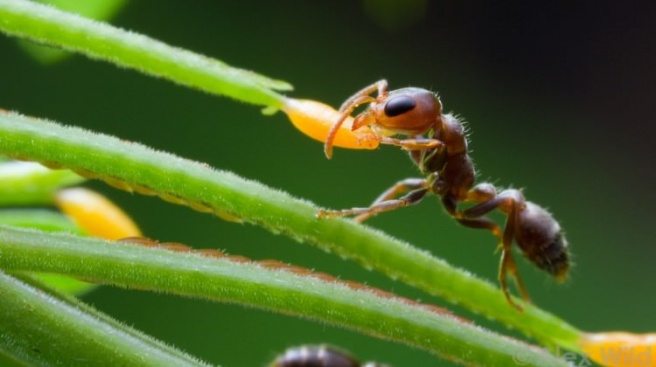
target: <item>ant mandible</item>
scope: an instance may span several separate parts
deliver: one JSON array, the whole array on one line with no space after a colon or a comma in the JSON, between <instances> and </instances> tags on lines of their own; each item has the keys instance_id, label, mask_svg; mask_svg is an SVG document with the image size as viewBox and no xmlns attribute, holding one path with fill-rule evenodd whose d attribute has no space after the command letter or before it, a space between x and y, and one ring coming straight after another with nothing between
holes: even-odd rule
<instances>
[{"instance_id":1,"label":"ant mandible","mask_svg":"<svg viewBox=\"0 0 656 367\"><path fill-rule=\"evenodd\" d=\"M518 272L511 250L513 238L526 257L541 269L547 271L559 281L566 279L569 267L568 245L559 224L547 210L534 203L527 201L519 190L507 189L499 192L491 183L475 183L475 168L468 153L466 134L462 123L455 115L442 113L442 103L436 94L421 88L405 88L389 91L385 79L364 88L345 101L340 108L340 117L333 125L325 141L324 150L327 157L331 159L333 142L344 120L360 105L368 104L368 108L356 116L352 125L352 131L367 126L376 133L381 143L398 146L408 151L424 177L401 180L385 191L368 207L342 210L320 210L316 216L322 218L331 217L354 216L355 221L362 222L377 214L416 204L429 193L439 196L446 211L461 224L468 227L487 229L498 238L501 257L498 278L502 290L508 302L516 308L522 310L511 298L507 283L508 274L514 278L521 295L526 301L530 301L525 285ZM485 215L498 208L507 218L504 230ZM459 209L459 203L470 203L474 205L464 209ZM377 91L377 97L370 96Z\"/></svg>"}]
</instances>

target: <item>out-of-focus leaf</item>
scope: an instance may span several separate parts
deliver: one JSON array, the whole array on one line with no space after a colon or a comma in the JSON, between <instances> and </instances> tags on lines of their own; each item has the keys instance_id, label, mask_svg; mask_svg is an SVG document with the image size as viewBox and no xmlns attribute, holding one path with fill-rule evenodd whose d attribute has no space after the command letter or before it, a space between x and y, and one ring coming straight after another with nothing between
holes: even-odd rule
<instances>
[{"instance_id":1,"label":"out-of-focus leaf","mask_svg":"<svg viewBox=\"0 0 656 367\"><path fill-rule=\"evenodd\" d=\"M59 9L75 13L88 18L107 21L113 18L125 4L126 0L36 0L39 2L53 6ZM62 61L72 55L71 52L47 46L40 45L27 41L20 40L19 43L22 48L35 59L44 64L51 64Z\"/></svg>"},{"instance_id":2,"label":"out-of-focus leaf","mask_svg":"<svg viewBox=\"0 0 656 367\"><path fill-rule=\"evenodd\" d=\"M68 217L53 211L44 209L2 209L0 212L0 225L8 225L17 227L38 229L49 232L66 232L74 234L83 234L83 231L78 228Z\"/></svg>"},{"instance_id":3,"label":"out-of-focus leaf","mask_svg":"<svg viewBox=\"0 0 656 367\"><path fill-rule=\"evenodd\" d=\"M5 162L0 164L0 206L19 205L52 204L55 192L60 188L81 183L85 179L69 170L53 170L32 162Z\"/></svg>"},{"instance_id":4,"label":"out-of-focus leaf","mask_svg":"<svg viewBox=\"0 0 656 367\"><path fill-rule=\"evenodd\" d=\"M213 94L227 96L243 102L275 108L281 108L285 98L274 90L292 90L291 84L243 69L233 67L219 60L166 44L155 39L74 14L25 0L0 0L0 32L81 53L91 58L107 61L121 67L134 69L149 75L160 77L193 88Z\"/></svg>"},{"instance_id":5,"label":"out-of-focus leaf","mask_svg":"<svg viewBox=\"0 0 656 367\"><path fill-rule=\"evenodd\" d=\"M98 285L79 280L78 279L62 275L49 273L33 273L31 276L49 287L66 294L77 296L83 295L93 290L98 287Z\"/></svg>"}]
</instances>

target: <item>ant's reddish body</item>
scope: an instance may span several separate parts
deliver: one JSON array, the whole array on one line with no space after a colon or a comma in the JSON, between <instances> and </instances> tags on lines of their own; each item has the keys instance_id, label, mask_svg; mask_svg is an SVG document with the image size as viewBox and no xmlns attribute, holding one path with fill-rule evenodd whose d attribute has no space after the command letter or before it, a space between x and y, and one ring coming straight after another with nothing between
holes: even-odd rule
<instances>
[{"instance_id":1,"label":"ant's reddish body","mask_svg":"<svg viewBox=\"0 0 656 367\"><path fill-rule=\"evenodd\" d=\"M525 286L518 272L511 252L513 239L529 260L559 280L565 279L569 268L569 259L567 242L558 223L548 211L536 204L525 200L520 190L510 189L499 191L490 183L475 184L475 170L467 148L467 141L463 125L453 114L443 114L441 101L437 95L427 90L418 88L404 88L388 92L386 80L381 80L359 91L343 103L340 109L341 117L332 127L325 142L325 154L331 158L333 141L344 120L360 105L369 104L367 109L354 118L352 130L367 126L380 136L380 143L398 146L410 152L410 157L424 175L424 178L409 178L400 181L384 192L368 207L342 210L320 210L318 217L355 216L355 221L362 222L376 214L419 203L429 192L439 196L447 212L464 226L489 230L499 239L501 254L499 280L502 291L511 304L519 308L511 299L506 280L509 273L515 280L523 299L529 299ZM507 218L504 230L485 215L498 208ZM466 209L458 208L460 203L474 204ZM377 91L377 97L370 96Z\"/></svg>"}]
</instances>

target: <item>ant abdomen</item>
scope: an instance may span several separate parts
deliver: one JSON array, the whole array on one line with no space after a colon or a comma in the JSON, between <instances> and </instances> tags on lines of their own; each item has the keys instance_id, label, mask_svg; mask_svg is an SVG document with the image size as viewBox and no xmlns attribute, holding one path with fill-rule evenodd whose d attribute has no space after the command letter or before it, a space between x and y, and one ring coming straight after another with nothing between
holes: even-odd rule
<instances>
[{"instance_id":1,"label":"ant abdomen","mask_svg":"<svg viewBox=\"0 0 656 367\"><path fill-rule=\"evenodd\" d=\"M569 262L568 245L559 224L547 210L531 202L526 202L524 209L519 211L517 219L518 222L515 233L516 242L522 250L527 258L543 270L545 270L559 280L564 280L567 276L569 268Z\"/></svg>"}]
</instances>

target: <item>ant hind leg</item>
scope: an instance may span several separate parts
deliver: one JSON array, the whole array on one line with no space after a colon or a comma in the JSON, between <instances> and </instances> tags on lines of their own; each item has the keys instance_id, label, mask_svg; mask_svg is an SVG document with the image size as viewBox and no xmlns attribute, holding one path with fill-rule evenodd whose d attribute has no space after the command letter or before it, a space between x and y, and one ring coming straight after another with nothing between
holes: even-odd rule
<instances>
[{"instance_id":1,"label":"ant hind leg","mask_svg":"<svg viewBox=\"0 0 656 367\"><path fill-rule=\"evenodd\" d=\"M511 297L507 283L507 279L508 275L512 276L516 284L518 290L522 298L526 302L531 302L531 300L526 287L517 269L512 253L510 249L503 248L500 264L498 279L502 290L507 301L514 307L520 311L522 311L522 307L515 303Z\"/></svg>"},{"instance_id":2,"label":"ant hind leg","mask_svg":"<svg viewBox=\"0 0 656 367\"><path fill-rule=\"evenodd\" d=\"M479 218L456 218L457 221L462 225L466 227L478 229L486 229L490 231L495 236L501 240L501 230L499 226L494 222L488 218L484 217Z\"/></svg>"},{"instance_id":3,"label":"ant hind leg","mask_svg":"<svg viewBox=\"0 0 656 367\"><path fill-rule=\"evenodd\" d=\"M530 302L530 298L525 285L519 273L512 254L512 244L513 238L517 224L517 219L519 207L524 203L523 197L519 191L513 190L507 190L499 195L505 201L505 205L510 208L507 211L507 219L501 243L502 253L499 274L499 280L503 293L510 304L520 311L522 311L522 307L515 303L510 295L506 279L509 273L513 277L519 292L525 302Z\"/></svg>"},{"instance_id":4,"label":"ant hind leg","mask_svg":"<svg viewBox=\"0 0 656 367\"><path fill-rule=\"evenodd\" d=\"M520 294L525 301L530 302L530 298L524 282L519 273L512 254L512 243L517 224L518 211L522 209L525 202L522 193L516 190L506 190L498 194L491 184L481 184L470 191L469 199L479 203L463 211L457 211L452 203L446 202L447 210L463 225L475 228L484 228L490 230L500 241L499 247L502 251L498 277L501 289L508 302L514 307L521 311L520 306L514 302L510 294L507 279L509 275L513 278ZM503 232L495 223L484 216L495 209L499 209L506 214L507 220Z\"/></svg>"},{"instance_id":5,"label":"ant hind leg","mask_svg":"<svg viewBox=\"0 0 656 367\"><path fill-rule=\"evenodd\" d=\"M462 225L466 227L478 229L487 229L502 242L502 231L498 225L484 215L493 210L500 204L493 200L497 198L495 187L488 183L482 183L477 185L469 191L467 200L480 203L464 211L458 210L457 205L458 200L450 196L442 196L442 202L448 213Z\"/></svg>"}]
</instances>

